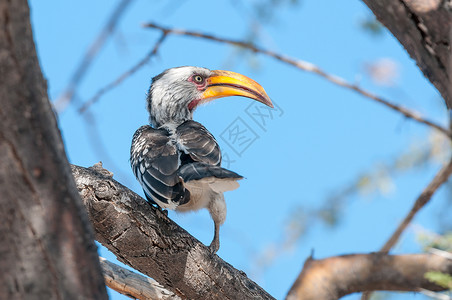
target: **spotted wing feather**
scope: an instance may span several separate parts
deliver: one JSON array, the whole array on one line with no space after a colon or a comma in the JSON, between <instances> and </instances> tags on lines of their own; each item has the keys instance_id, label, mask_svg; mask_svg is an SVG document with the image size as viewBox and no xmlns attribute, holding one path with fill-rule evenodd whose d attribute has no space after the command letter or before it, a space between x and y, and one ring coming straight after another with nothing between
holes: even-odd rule
<instances>
[{"instance_id":1,"label":"spotted wing feather","mask_svg":"<svg viewBox=\"0 0 452 300\"><path fill-rule=\"evenodd\" d=\"M177 127L176 136L177 134L177 142L179 149L189 156L194 162L202 162L211 165L220 166L221 162L221 152L217 142L213 136L204 126L197 122L192 120L190 120L183 123Z\"/></svg>"},{"instance_id":2,"label":"spotted wing feather","mask_svg":"<svg viewBox=\"0 0 452 300\"><path fill-rule=\"evenodd\" d=\"M186 203L189 199L189 193L184 187L180 177L177 172L180 165L179 158L179 151L171 140L168 132L163 129L155 129L150 126L142 126L135 133L132 141L131 154L131 166L136 177L141 184L147 198L161 207L166 208L173 208L178 205Z\"/></svg>"},{"instance_id":3,"label":"spotted wing feather","mask_svg":"<svg viewBox=\"0 0 452 300\"><path fill-rule=\"evenodd\" d=\"M242 179L243 177L234 172L221 167L221 152L217 142L211 133L203 126L199 123L191 120L185 122L177 128L177 147L182 150L181 158L182 164L178 171L179 175L185 183L197 181L202 181L209 184L210 187L217 192L222 192L234 189L238 187L238 183L236 181ZM189 159L185 158L187 155Z\"/></svg>"}]
</instances>

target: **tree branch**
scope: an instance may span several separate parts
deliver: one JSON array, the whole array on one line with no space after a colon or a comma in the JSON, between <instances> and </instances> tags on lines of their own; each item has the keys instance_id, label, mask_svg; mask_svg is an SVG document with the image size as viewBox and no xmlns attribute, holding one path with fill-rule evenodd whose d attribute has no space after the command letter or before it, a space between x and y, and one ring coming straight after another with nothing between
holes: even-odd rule
<instances>
[{"instance_id":1,"label":"tree branch","mask_svg":"<svg viewBox=\"0 0 452 300\"><path fill-rule=\"evenodd\" d=\"M72 76L71 80L63 93L55 102L55 107L58 112L63 111L73 100L76 89L88 70L97 54L107 41L109 36L113 33L120 19L127 8L134 0L121 0L113 11L104 27L89 48L83 57Z\"/></svg>"},{"instance_id":2,"label":"tree branch","mask_svg":"<svg viewBox=\"0 0 452 300\"><path fill-rule=\"evenodd\" d=\"M97 240L115 254L119 260L139 271L155 279L166 288L170 290L182 298L195 299L274 299L241 271L235 269L216 255L212 255L209 249L168 218L164 213L149 204L143 199L111 178L111 173L97 165L88 169L77 166L71 166L79 190L91 220L94 225Z\"/></svg>"},{"instance_id":3,"label":"tree branch","mask_svg":"<svg viewBox=\"0 0 452 300\"><path fill-rule=\"evenodd\" d=\"M335 75L326 72L315 65L305 61L299 60L259 47L248 42L217 37L212 35L199 32L164 27L154 23L148 23L143 26L150 28L156 29L167 35L178 35L187 36L205 39L236 46L248 49L256 53L264 54L277 60L288 64L302 70L316 74L334 84L351 90L365 97L381 104L391 109L400 113L406 117L436 129L452 139L452 132L442 126L437 124L434 122L421 117L420 113L416 112L395 104L387 100L361 88L357 85L348 82L344 79Z\"/></svg>"},{"instance_id":4,"label":"tree branch","mask_svg":"<svg viewBox=\"0 0 452 300\"><path fill-rule=\"evenodd\" d=\"M83 113L93 104L98 101L100 97L104 94L120 84L123 81L132 75L136 72L142 67L150 61L150 59L156 55L161 45L164 41L167 36L164 32L157 41L149 52L137 63L113 81L103 87L96 92L93 97L92 97L78 108L78 113Z\"/></svg>"},{"instance_id":5,"label":"tree branch","mask_svg":"<svg viewBox=\"0 0 452 300\"><path fill-rule=\"evenodd\" d=\"M107 286L122 294L136 299L151 300L179 300L182 299L173 293L165 289L158 283L152 279L133 272L124 268L105 259L106 258L99 257L101 266L105 281Z\"/></svg>"},{"instance_id":6,"label":"tree branch","mask_svg":"<svg viewBox=\"0 0 452 300\"><path fill-rule=\"evenodd\" d=\"M337 299L349 293L366 291L385 290L415 291L418 287L434 291L438 290L406 280L405 283L395 280L400 275L395 275L398 269L390 270L391 263L397 268L402 268L401 272L410 266L409 262L414 264L410 271L422 277L424 273L419 273L418 269L422 267L422 263L431 263L431 258L436 257L435 262L440 258L451 267L448 272L452 272L452 260L445 253L434 252L426 256L404 256L400 259L396 256L386 255L398 240L401 235L418 211L424 207L441 185L447 181L452 172L452 159L446 166L445 164L416 200L411 210L388 241L384 245L379 253L359 256L355 255L344 256L316 261L311 258L307 260L301 273L289 292L287 299L299 299L303 300L316 299ZM374 282L380 277L388 281ZM371 292L363 293L363 297L369 297ZM316 282L326 278L325 282L321 284ZM405 263L401 265L396 264L400 261ZM404 258L412 258L412 262ZM319 294L320 289L325 295ZM387 260L392 257L395 261ZM365 272L371 273L374 278ZM428 259L418 259L423 257Z\"/></svg>"},{"instance_id":7,"label":"tree branch","mask_svg":"<svg viewBox=\"0 0 452 300\"><path fill-rule=\"evenodd\" d=\"M372 11L383 25L390 30L393 34L405 48L409 54L417 63L422 72L438 90L444 98L448 108L452 110L452 98L451 53L452 15L450 1L432 0L362 0Z\"/></svg>"},{"instance_id":8,"label":"tree branch","mask_svg":"<svg viewBox=\"0 0 452 300\"><path fill-rule=\"evenodd\" d=\"M423 191L416 200L411 210L400 224L396 230L390 238L380 250L382 252L388 252L396 243L399 239L402 233L411 222L414 217L418 211L424 207L430 200L433 195L442 184L446 182L452 173L452 159L447 165L443 166L433 179Z\"/></svg>"},{"instance_id":9,"label":"tree branch","mask_svg":"<svg viewBox=\"0 0 452 300\"><path fill-rule=\"evenodd\" d=\"M287 300L312 300L310 299L334 300L346 295L357 292L381 290L404 291L418 291L422 289L433 291L443 291L443 287L439 286L424 278L425 272L436 271L452 275L452 261L444 257L431 254L391 255L383 253L372 253L370 254L359 254L340 256L319 260L315 260L311 257L306 260L302 271L287 295Z\"/></svg>"},{"instance_id":10,"label":"tree branch","mask_svg":"<svg viewBox=\"0 0 452 300\"><path fill-rule=\"evenodd\" d=\"M381 252L388 253L392 247L396 244L400 237L403 232L410 223L419 210L423 208L430 200L433 195L436 191L442 184L446 182L452 173L452 160L440 170L433 179L423 191L416 200L412 208L404 219L389 239L380 250ZM361 300L369 300L372 293L367 291L362 294Z\"/></svg>"},{"instance_id":11,"label":"tree branch","mask_svg":"<svg viewBox=\"0 0 452 300\"><path fill-rule=\"evenodd\" d=\"M419 292L433 299L442 300L452 300L452 298L444 294L441 294L424 289L420 289Z\"/></svg>"},{"instance_id":12,"label":"tree branch","mask_svg":"<svg viewBox=\"0 0 452 300\"><path fill-rule=\"evenodd\" d=\"M440 256L444 256L442 257L452 260L452 253L442 250L434 248L429 248L428 247L427 252L433 254Z\"/></svg>"}]
</instances>

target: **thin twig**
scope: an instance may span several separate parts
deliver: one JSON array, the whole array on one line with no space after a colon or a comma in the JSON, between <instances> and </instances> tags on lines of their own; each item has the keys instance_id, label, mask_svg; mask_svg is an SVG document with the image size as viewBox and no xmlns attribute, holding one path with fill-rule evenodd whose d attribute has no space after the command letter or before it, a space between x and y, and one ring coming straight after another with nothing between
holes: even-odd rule
<instances>
[{"instance_id":1,"label":"thin twig","mask_svg":"<svg viewBox=\"0 0 452 300\"><path fill-rule=\"evenodd\" d=\"M74 95L79 84L84 77L87 71L91 65L93 60L99 51L104 45L108 38L114 31L121 17L133 0L121 0L111 15L106 24L89 48L78 66L65 90L55 102L55 108L57 112L61 112L75 99Z\"/></svg>"},{"instance_id":2,"label":"thin twig","mask_svg":"<svg viewBox=\"0 0 452 300\"><path fill-rule=\"evenodd\" d=\"M389 239L380 250L382 252L388 252L396 243L399 240L400 236L412 220L418 211L424 207L430 200L433 195L441 185L447 181L449 177L452 173L452 160L440 170L433 179L423 191L416 200L412 208L405 218L400 224L396 230Z\"/></svg>"},{"instance_id":3,"label":"thin twig","mask_svg":"<svg viewBox=\"0 0 452 300\"><path fill-rule=\"evenodd\" d=\"M304 61L295 59L257 46L251 43L242 41L217 37L212 35L199 32L170 28L161 26L155 23L148 23L143 26L150 28L156 29L168 34L187 36L195 37L232 45L248 49L256 53L261 53L305 71L314 73L339 86L350 89L366 97L382 104L402 114L406 117L434 128L443 133L450 138L452 138L452 132L434 122L421 117L420 113L408 109L398 105L394 104L387 100L361 88L358 85L349 83L344 79L335 75L330 74L324 71L314 64Z\"/></svg>"},{"instance_id":4,"label":"thin twig","mask_svg":"<svg viewBox=\"0 0 452 300\"><path fill-rule=\"evenodd\" d=\"M82 105L79 107L78 112L83 113L93 104L98 101L100 97L117 86L123 81L132 75L136 72L142 67L150 61L150 59L156 55L161 45L167 36L168 35L164 32L151 50L136 64L113 81L103 87L97 91L93 97L92 97Z\"/></svg>"},{"instance_id":5,"label":"thin twig","mask_svg":"<svg viewBox=\"0 0 452 300\"><path fill-rule=\"evenodd\" d=\"M108 39L115 30L120 19L132 2L134 0L121 0L113 11L104 27L93 42L86 52L76 70L73 74L71 79L65 90L59 98L55 102L55 108L58 113L62 112L71 102L79 102L76 91L78 87L99 51L105 44ZM89 137L94 150L105 161L116 170L116 173L124 173L116 165L101 141L102 140L94 116L90 114L85 114L84 117L88 131L88 137ZM122 177L126 178L128 177L123 175Z\"/></svg>"},{"instance_id":6,"label":"thin twig","mask_svg":"<svg viewBox=\"0 0 452 300\"><path fill-rule=\"evenodd\" d=\"M416 200L412 208L404 219L389 239L379 251L386 253L396 244L400 237L403 232L410 223L418 211L424 207L430 200L433 195L441 185L447 181L449 177L452 173L452 160L440 170L433 179L423 191ZM370 299L372 292L364 292L361 297L361 300L366 300Z\"/></svg>"}]
</instances>

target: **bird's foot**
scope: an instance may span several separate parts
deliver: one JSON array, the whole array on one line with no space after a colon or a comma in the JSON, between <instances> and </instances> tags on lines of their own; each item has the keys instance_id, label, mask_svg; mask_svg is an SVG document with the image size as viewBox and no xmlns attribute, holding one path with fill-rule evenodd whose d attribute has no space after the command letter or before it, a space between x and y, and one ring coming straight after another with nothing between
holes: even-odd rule
<instances>
[{"instance_id":1,"label":"bird's foot","mask_svg":"<svg viewBox=\"0 0 452 300\"><path fill-rule=\"evenodd\" d=\"M219 249L220 245L219 244L219 239L214 239L211 243L209 247L208 247L211 253L211 254L215 254Z\"/></svg>"},{"instance_id":2,"label":"bird's foot","mask_svg":"<svg viewBox=\"0 0 452 300\"><path fill-rule=\"evenodd\" d=\"M160 207L161 206L155 205L157 204L152 204L150 203L151 206L155 207L157 211L159 211L167 217L168 217L168 210Z\"/></svg>"},{"instance_id":3,"label":"bird's foot","mask_svg":"<svg viewBox=\"0 0 452 300\"><path fill-rule=\"evenodd\" d=\"M158 207L158 210L167 217L168 217L168 211L169 210L165 209Z\"/></svg>"}]
</instances>

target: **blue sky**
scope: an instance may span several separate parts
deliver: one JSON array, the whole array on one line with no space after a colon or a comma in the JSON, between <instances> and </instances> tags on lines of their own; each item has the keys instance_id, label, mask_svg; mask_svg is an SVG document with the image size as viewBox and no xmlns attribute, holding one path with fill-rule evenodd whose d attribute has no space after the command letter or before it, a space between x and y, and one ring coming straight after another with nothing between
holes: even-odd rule
<instances>
[{"instance_id":1,"label":"blue sky","mask_svg":"<svg viewBox=\"0 0 452 300\"><path fill-rule=\"evenodd\" d=\"M73 104L59 115L59 123L70 162L86 167L102 160L105 167L115 173L115 178L136 192L143 194L130 169L128 161L131 138L136 129L147 122L145 97L151 78L167 68L184 65L203 66L212 69L227 69L247 75L261 84L280 109L267 116L265 125L249 112L261 108L248 99L236 97L221 99L196 111L194 119L205 125L217 139L229 160L228 168L246 177L238 190L226 193L228 217L220 232L221 246L218 255L235 267L241 269L277 299L283 298L313 249L315 259L342 254L372 252L381 247L411 207L412 203L440 167L437 163L393 177L394 190L387 194L373 193L368 196L357 193L348 197L338 225L333 229L318 223L306 225L310 230L289 249L281 249L290 215L301 205L306 208L320 207L326 198L380 162L389 162L416 143L422 144L428 140L431 130L351 91L334 85L319 77L262 55L252 58L241 56L231 46L193 38L170 36L161 47L158 56L122 84L104 95L90 110L96 120L98 136L91 139L93 129L77 111ZM442 124L446 124L446 114L437 92L423 76L404 50L388 31L376 37L359 26L371 13L361 1L302 1L297 5L284 4L275 9L273 22L262 22L256 42L263 47L316 64L323 69L393 101L414 109ZM79 102L87 101L102 87L115 79L144 56L159 38L160 33L140 26L150 20L168 26L200 31L234 39L242 39L247 34L257 1L153 1L135 0L122 18L115 33L100 52L77 91ZM118 1L75 1L50 2L31 0L30 5L35 39L42 69L47 80L50 98L54 101L63 92L82 56L98 34ZM213 225L206 211L188 214L169 213L171 218L205 244L209 244L213 235ZM397 63L400 75L394 88L376 85L365 73L363 66L383 58L388 58ZM445 203L446 191L441 189L426 208L415 217L415 225L438 232L437 215ZM415 253L420 251L414 228L409 228L393 253ZM227 132L237 124L248 127L251 140L244 146L231 145ZM263 268L259 261L272 253L277 255ZM100 246L100 254L113 261L115 257ZM415 299L412 295L396 295L392 299ZM112 291L111 299L129 299ZM99 151L99 144L104 145L105 151ZM358 299L356 294L346 299ZM250 61L259 68L250 67Z\"/></svg>"}]
</instances>

